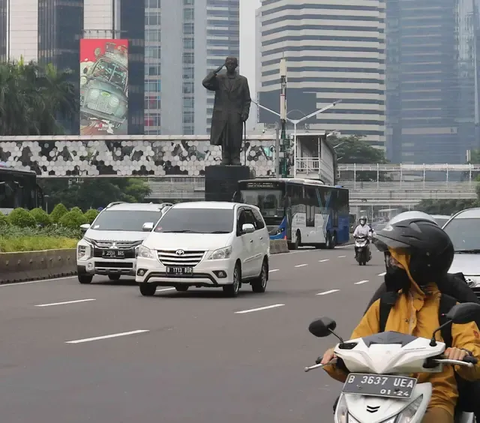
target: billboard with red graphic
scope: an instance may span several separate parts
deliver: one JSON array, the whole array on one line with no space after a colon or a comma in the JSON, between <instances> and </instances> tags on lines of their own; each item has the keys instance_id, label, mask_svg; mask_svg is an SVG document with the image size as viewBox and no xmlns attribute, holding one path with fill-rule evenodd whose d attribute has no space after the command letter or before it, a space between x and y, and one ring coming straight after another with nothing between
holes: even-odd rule
<instances>
[{"instance_id":1,"label":"billboard with red graphic","mask_svg":"<svg viewBox=\"0 0 480 423\"><path fill-rule=\"evenodd\" d=\"M80 135L106 134L119 135L128 135L128 40L122 39L81 39L80 44Z\"/></svg>"}]
</instances>

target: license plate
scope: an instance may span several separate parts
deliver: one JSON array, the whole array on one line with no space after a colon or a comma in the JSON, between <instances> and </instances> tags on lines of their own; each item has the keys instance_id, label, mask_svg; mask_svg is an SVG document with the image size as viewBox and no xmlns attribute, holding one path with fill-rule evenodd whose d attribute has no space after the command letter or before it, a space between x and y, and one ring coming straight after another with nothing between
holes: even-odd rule
<instances>
[{"instance_id":1,"label":"license plate","mask_svg":"<svg viewBox=\"0 0 480 423\"><path fill-rule=\"evenodd\" d=\"M102 252L102 257L113 258L117 258L121 259L125 258L125 251L119 250L105 250L103 251Z\"/></svg>"},{"instance_id":2,"label":"license plate","mask_svg":"<svg viewBox=\"0 0 480 423\"><path fill-rule=\"evenodd\" d=\"M166 269L166 273L172 275L192 275L193 273L193 268L191 267L167 267Z\"/></svg>"},{"instance_id":3,"label":"license plate","mask_svg":"<svg viewBox=\"0 0 480 423\"><path fill-rule=\"evenodd\" d=\"M391 375L379 375L350 373L343 387L343 392L347 393L381 397L410 399L417 382L415 378Z\"/></svg>"}]
</instances>

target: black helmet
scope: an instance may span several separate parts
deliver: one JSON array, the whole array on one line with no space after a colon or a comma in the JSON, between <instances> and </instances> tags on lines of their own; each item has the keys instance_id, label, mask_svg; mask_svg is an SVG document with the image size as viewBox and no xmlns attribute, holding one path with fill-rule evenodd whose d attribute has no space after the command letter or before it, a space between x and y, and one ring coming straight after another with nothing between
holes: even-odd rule
<instances>
[{"instance_id":1,"label":"black helmet","mask_svg":"<svg viewBox=\"0 0 480 423\"><path fill-rule=\"evenodd\" d=\"M421 286L433 282L437 282L443 278L448 272L454 257L454 247L449 237L433 220L430 216L424 217L421 215L415 216L409 215L403 220L401 216L397 216L394 222L388 224L374 235L374 242L378 249L383 252L387 252L389 248L396 249L400 249L411 256L410 261L410 273L414 280Z\"/></svg>"}]
</instances>

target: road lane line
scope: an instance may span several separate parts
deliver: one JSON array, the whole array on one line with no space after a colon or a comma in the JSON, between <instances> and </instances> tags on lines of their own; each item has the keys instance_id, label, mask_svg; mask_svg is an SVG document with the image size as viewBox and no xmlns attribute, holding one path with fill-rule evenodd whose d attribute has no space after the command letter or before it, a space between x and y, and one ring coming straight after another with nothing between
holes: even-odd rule
<instances>
[{"instance_id":1,"label":"road lane line","mask_svg":"<svg viewBox=\"0 0 480 423\"><path fill-rule=\"evenodd\" d=\"M339 258L346 258L346 256L344 255L340 256L337 257Z\"/></svg>"},{"instance_id":2,"label":"road lane line","mask_svg":"<svg viewBox=\"0 0 480 423\"><path fill-rule=\"evenodd\" d=\"M369 282L369 280L363 280L358 282L354 283L357 285L359 285L364 284Z\"/></svg>"},{"instance_id":3,"label":"road lane line","mask_svg":"<svg viewBox=\"0 0 480 423\"><path fill-rule=\"evenodd\" d=\"M327 262L331 259L322 259L324 260L319 260L320 263Z\"/></svg>"},{"instance_id":4,"label":"road lane line","mask_svg":"<svg viewBox=\"0 0 480 423\"><path fill-rule=\"evenodd\" d=\"M334 290L324 291L326 292L322 292L315 294L318 296L322 296L337 292L339 292L339 290L337 289L332 289Z\"/></svg>"},{"instance_id":5,"label":"road lane line","mask_svg":"<svg viewBox=\"0 0 480 423\"><path fill-rule=\"evenodd\" d=\"M83 299L81 300L76 300L61 302L44 304L36 305L36 307L48 307L61 305L74 304L80 303L87 302L95 301L97 299Z\"/></svg>"},{"instance_id":6,"label":"road lane line","mask_svg":"<svg viewBox=\"0 0 480 423\"><path fill-rule=\"evenodd\" d=\"M271 273L279 271L279 269L272 269L268 272Z\"/></svg>"},{"instance_id":7,"label":"road lane line","mask_svg":"<svg viewBox=\"0 0 480 423\"><path fill-rule=\"evenodd\" d=\"M384 272L377 275L380 277L382 277L386 275L386 272Z\"/></svg>"},{"instance_id":8,"label":"road lane line","mask_svg":"<svg viewBox=\"0 0 480 423\"><path fill-rule=\"evenodd\" d=\"M175 290L175 288L173 287L171 288L167 288L157 289L156 292L162 292Z\"/></svg>"},{"instance_id":9,"label":"road lane line","mask_svg":"<svg viewBox=\"0 0 480 423\"><path fill-rule=\"evenodd\" d=\"M304 267L309 265L307 264L299 264L301 265L296 265L295 268L299 268Z\"/></svg>"},{"instance_id":10,"label":"road lane line","mask_svg":"<svg viewBox=\"0 0 480 423\"><path fill-rule=\"evenodd\" d=\"M36 283L51 282L58 281L66 279L73 279L78 277L76 276L67 276L69 277L65 277L46 279L36 280L23 282L13 283L0 284L0 288L9 287L11 287L23 285L38 284Z\"/></svg>"},{"instance_id":11,"label":"road lane line","mask_svg":"<svg viewBox=\"0 0 480 423\"><path fill-rule=\"evenodd\" d=\"M284 304L275 304L273 305L262 307L251 309L239 311L235 312L235 314L243 314L260 311L276 308L281 307L286 305Z\"/></svg>"},{"instance_id":12,"label":"road lane line","mask_svg":"<svg viewBox=\"0 0 480 423\"><path fill-rule=\"evenodd\" d=\"M96 337L76 340L64 342L67 344L77 344L96 341L98 340L102 340L133 335L142 333L151 332L148 330L136 330L134 331L126 332Z\"/></svg>"}]
</instances>

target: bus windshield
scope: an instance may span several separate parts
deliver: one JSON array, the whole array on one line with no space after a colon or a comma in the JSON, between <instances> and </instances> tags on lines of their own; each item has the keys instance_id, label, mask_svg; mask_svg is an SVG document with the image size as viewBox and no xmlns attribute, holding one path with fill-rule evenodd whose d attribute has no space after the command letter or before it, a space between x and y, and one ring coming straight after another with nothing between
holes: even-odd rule
<instances>
[{"instance_id":1,"label":"bus windshield","mask_svg":"<svg viewBox=\"0 0 480 423\"><path fill-rule=\"evenodd\" d=\"M283 217L284 213L284 198L282 191L278 189L250 189L248 190L241 190L242 198L245 203L256 206L259 208L264 218L273 217Z\"/></svg>"}]
</instances>

